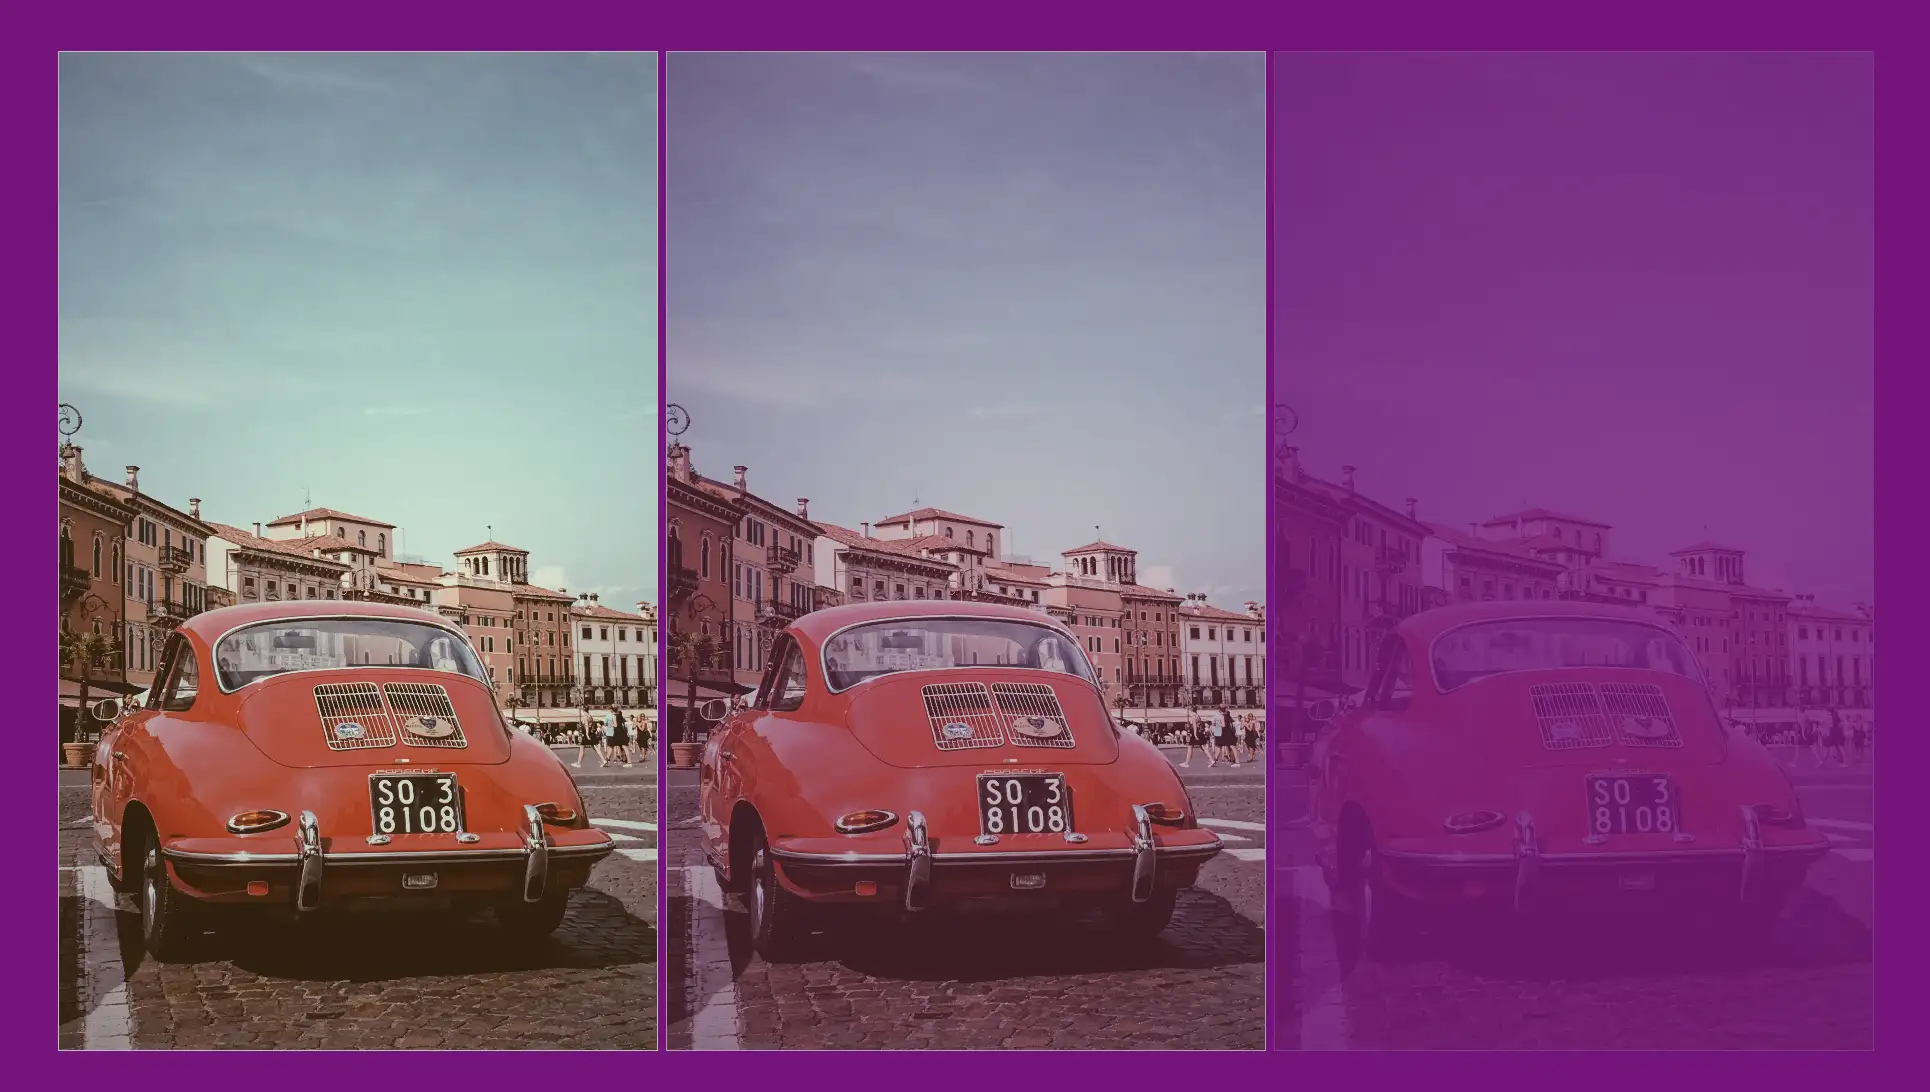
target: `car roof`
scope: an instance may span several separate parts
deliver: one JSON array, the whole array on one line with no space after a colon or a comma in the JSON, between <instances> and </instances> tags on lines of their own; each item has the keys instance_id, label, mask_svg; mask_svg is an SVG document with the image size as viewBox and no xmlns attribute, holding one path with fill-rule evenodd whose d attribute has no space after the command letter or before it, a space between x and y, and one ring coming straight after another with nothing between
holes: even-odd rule
<instances>
[{"instance_id":1,"label":"car roof","mask_svg":"<svg viewBox=\"0 0 1930 1092\"><path fill-rule=\"evenodd\" d=\"M1006 605L944 600L894 601L851 604L811 612L799 618L790 627L795 634L813 644L820 644L838 631L853 625L871 622L952 617L1004 620L1045 626L1061 632L1065 628L1044 612Z\"/></svg>"},{"instance_id":2,"label":"car roof","mask_svg":"<svg viewBox=\"0 0 1930 1092\"><path fill-rule=\"evenodd\" d=\"M1672 629L1656 611L1645 606L1562 600L1503 600L1456 604L1435 608L1412 615L1400 623L1399 631L1416 640L1427 641L1452 628L1475 622L1538 618L1592 618L1639 622Z\"/></svg>"},{"instance_id":3,"label":"car roof","mask_svg":"<svg viewBox=\"0 0 1930 1092\"><path fill-rule=\"evenodd\" d=\"M428 625L460 634L461 630L437 614L417 607L349 600L303 600L297 601L250 603L210 610L190 617L179 628L211 645L223 635L241 626L272 621L319 617L374 618L412 622Z\"/></svg>"}]
</instances>

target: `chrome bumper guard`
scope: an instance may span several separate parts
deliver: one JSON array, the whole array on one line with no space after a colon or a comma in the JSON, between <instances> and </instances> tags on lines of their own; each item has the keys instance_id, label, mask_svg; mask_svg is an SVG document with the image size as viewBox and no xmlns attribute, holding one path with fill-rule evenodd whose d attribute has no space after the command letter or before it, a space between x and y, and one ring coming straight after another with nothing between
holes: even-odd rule
<instances>
[{"instance_id":1,"label":"chrome bumper guard","mask_svg":"<svg viewBox=\"0 0 1930 1092\"><path fill-rule=\"evenodd\" d=\"M1759 818L1750 806L1744 805L1740 807L1741 819L1741 835L1740 840L1743 859L1739 897L1743 904L1754 904L1763 897L1765 856Z\"/></svg>"},{"instance_id":2,"label":"chrome bumper guard","mask_svg":"<svg viewBox=\"0 0 1930 1092\"><path fill-rule=\"evenodd\" d=\"M1541 852L1533 817L1526 811L1516 817L1514 854L1515 858L1514 907L1517 912L1524 913L1532 909L1540 878Z\"/></svg>"},{"instance_id":3,"label":"chrome bumper guard","mask_svg":"<svg viewBox=\"0 0 1930 1092\"><path fill-rule=\"evenodd\" d=\"M932 866L932 851L925 818L921 811L909 811L906 820L905 846L906 878L904 894L904 907L909 912L921 911L929 907Z\"/></svg>"},{"instance_id":4,"label":"chrome bumper guard","mask_svg":"<svg viewBox=\"0 0 1930 1092\"><path fill-rule=\"evenodd\" d=\"M318 820L313 812L305 810L300 813L296 838L299 873L296 891L296 906L299 911L311 911L319 907L324 866Z\"/></svg>"},{"instance_id":5,"label":"chrome bumper guard","mask_svg":"<svg viewBox=\"0 0 1930 1092\"><path fill-rule=\"evenodd\" d=\"M526 827L522 833L526 857L523 898L526 903L536 903L541 901L546 893L548 866L549 844L542 817L535 805L523 805Z\"/></svg>"},{"instance_id":6,"label":"chrome bumper guard","mask_svg":"<svg viewBox=\"0 0 1930 1092\"><path fill-rule=\"evenodd\" d=\"M1135 804L1131 807L1134 825L1130 833L1133 852L1133 863L1131 897L1134 903L1143 903L1149 901L1153 894L1155 877L1156 845L1152 831L1150 815L1144 806Z\"/></svg>"}]
</instances>

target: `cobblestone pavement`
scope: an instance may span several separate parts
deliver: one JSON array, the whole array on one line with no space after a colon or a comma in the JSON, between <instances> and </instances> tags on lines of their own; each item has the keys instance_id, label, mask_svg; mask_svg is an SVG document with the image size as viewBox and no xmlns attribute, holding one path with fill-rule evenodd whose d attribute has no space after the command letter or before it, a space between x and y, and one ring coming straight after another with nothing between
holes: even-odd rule
<instances>
[{"instance_id":1,"label":"cobblestone pavement","mask_svg":"<svg viewBox=\"0 0 1930 1092\"><path fill-rule=\"evenodd\" d=\"M61 950L61 1046L159 1048L602 1048L657 1048L657 792L654 762L631 770L576 771L592 820L619 839L619 852L596 866L589 886L574 894L565 923L547 942L522 952L505 947L485 914L454 924L431 918L381 917L247 928L212 934L195 961L159 965L142 953L134 903L106 890L104 874L93 861L85 776L62 773L60 850Z\"/></svg>"},{"instance_id":2,"label":"cobblestone pavement","mask_svg":"<svg viewBox=\"0 0 1930 1092\"><path fill-rule=\"evenodd\" d=\"M1174 923L1157 942L1139 951L1121 950L1081 927L1027 933L1029 926L992 921L871 930L861 936L817 937L818 947L801 962L771 965L751 953L741 901L718 890L694 835L697 791L691 772L671 770L667 790L667 927L668 1048L1131 1049L1260 1049L1264 1043L1264 785L1257 767L1190 786L1196 807L1242 856L1223 855L1204 868L1198 887L1183 895Z\"/></svg>"},{"instance_id":3,"label":"cobblestone pavement","mask_svg":"<svg viewBox=\"0 0 1930 1092\"><path fill-rule=\"evenodd\" d=\"M1838 843L1835 851L1815 865L1781 922L1772 951L1756 954L1718 943L1659 945L1654 933L1664 922L1595 928L1579 938L1569 926L1446 929L1399 958L1363 960L1340 955L1325 905L1326 897L1304 828L1294 825L1306 810L1305 774L1280 772L1278 831L1275 843L1275 928L1280 930L1274 982L1274 1046L1285 1049L1861 1049L1873 1047L1871 915L1874 859L1872 787L1867 772L1795 772L1808 821Z\"/></svg>"}]
</instances>

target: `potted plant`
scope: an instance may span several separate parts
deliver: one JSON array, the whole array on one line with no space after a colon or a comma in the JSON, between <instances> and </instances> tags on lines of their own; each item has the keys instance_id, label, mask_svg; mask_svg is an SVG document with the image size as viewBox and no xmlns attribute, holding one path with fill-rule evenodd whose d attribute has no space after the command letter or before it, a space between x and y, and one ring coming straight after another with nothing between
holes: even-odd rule
<instances>
[{"instance_id":1,"label":"potted plant","mask_svg":"<svg viewBox=\"0 0 1930 1092\"><path fill-rule=\"evenodd\" d=\"M720 650L717 640L708 634L693 634L687 631L679 631L672 634L669 643L673 660L681 664L684 670L687 687L686 704L677 724L677 738L671 745L671 767L691 768L696 766L703 745L693 738L693 724L697 715L696 694L700 672L712 664Z\"/></svg>"},{"instance_id":2,"label":"potted plant","mask_svg":"<svg viewBox=\"0 0 1930 1092\"><path fill-rule=\"evenodd\" d=\"M60 640L62 662L77 670L80 686L73 741L62 743L63 764L70 767L84 768L91 765L95 746L99 736L99 724L94 718L89 699L93 670L108 665L117 651L113 638L102 633L89 632L79 634L61 633Z\"/></svg>"}]
</instances>

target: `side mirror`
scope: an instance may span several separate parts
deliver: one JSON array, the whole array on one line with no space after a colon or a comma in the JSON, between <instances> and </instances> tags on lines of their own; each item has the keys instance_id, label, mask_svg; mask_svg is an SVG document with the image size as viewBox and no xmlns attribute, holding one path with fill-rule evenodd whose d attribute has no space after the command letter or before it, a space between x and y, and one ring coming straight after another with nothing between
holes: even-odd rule
<instances>
[{"instance_id":1,"label":"side mirror","mask_svg":"<svg viewBox=\"0 0 1930 1092\"><path fill-rule=\"evenodd\" d=\"M1323 699L1314 703L1307 708L1306 715L1309 720L1319 723L1324 723L1332 720L1339 715L1340 710L1339 703L1332 699Z\"/></svg>"},{"instance_id":2,"label":"side mirror","mask_svg":"<svg viewBox=\"0 0 1930 1092\"><path fill-rule=\"evenodd\" d=\"M107 698L94 703L90 709L91 716L98 722L109 723L118 720L122 713L122 703L119 699Z\"/></svg>"},{"instance_id":3,"label":"side mirror","mask_svg":"<svg viewBox=\"0 0 1930 1092\"><path fill-rule=\"evenodd\" d=\"M698 708L699 715L702 719L713 722L720 722L728 715L730 706L728 701L722 698L715 698L701 704Z\"/></svg>"}]
</instances>

